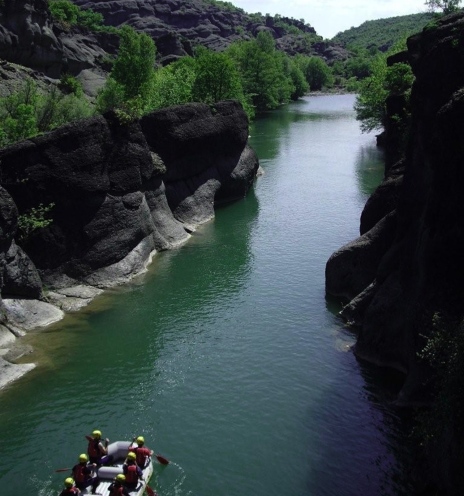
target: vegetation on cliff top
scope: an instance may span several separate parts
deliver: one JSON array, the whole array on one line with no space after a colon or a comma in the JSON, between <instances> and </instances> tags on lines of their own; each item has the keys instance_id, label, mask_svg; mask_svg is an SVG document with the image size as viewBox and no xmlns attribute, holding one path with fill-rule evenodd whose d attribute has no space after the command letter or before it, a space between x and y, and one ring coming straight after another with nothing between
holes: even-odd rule
<instances>
[{"instance_id":1,"label":"vegetation on cliff top","mask_svg":"<svg viewBox=\"0 0 464 496\"><path fill-rule=\"evenodd\" d=\"M331 40L351 49L363 49L369 51L375 50L376 51L386 52L392 48L398 41L418 32L429 22L433 19L432 13L419 13L410 15L394 17L383 19L367 21L357 27L353 27L348 30L339 33Z\"/></svg>"}]
</instances>

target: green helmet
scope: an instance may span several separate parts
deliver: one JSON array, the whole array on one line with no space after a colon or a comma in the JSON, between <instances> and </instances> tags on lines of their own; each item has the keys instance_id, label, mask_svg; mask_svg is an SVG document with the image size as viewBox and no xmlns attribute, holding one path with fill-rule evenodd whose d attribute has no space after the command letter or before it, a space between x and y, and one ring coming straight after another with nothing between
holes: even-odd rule
<instances>
[{"instance_id":1,"label":"green helmet","mask_svg":"<svg viewBox=\"0 0 464 496\"><path fill-rule=\"evenodd\" d=\"M95 430L92 432L92 436L96 438L101 438L102 434L100 430Z\"/></svg>"},{"instance_id":2,"label":"green helmet","mask_svg":"<svg viewBox=\"0 0 464 496\"><path fill-rule=\"evenodd\" d=\"M88 457L87 454L84 453L79 455L79 462L86 462L88 461Z\"/></svg>"},{"instance_id":3,"label":"green helmet","mask_svg":"<svg viewBox=\"0 0 464 496\"><path fill-rule=\"evenodd\" d=\"M134 460L136 459L136 454L133 452L129 452L127 456L127 459Z\"/></svg>"},{"instance_id":4,"label":"green helmet","mask_svg":"<svg viewBox=\"0 0 464 496\"><path fill-rule=\"evenodd\" d=\"M143 445L144 443L144 437L142 436L138 436L136 440L137 444L139 445Z\"/></svg>"},{"instance_id":5,"label":"green helmet","mask_svg":"<svg viewBox=\"0 0 464 496\"><path fill-rule=\"evenodd\" d=\"M73 486L74 484L74 479L70 477L69 477L65 479L64 483L65 487L69 488Z\"/></svg>"},{"instance_id":6,"label":"green helmet","mask_svg":"<svg viewBox=\"0 0 464 496\"><path fill-rule=\"evenodd\" d=\"M116 481L121 482L125 482L126 478L124 474L118 474L115 478Z\"/></svg>"}]
</instances>

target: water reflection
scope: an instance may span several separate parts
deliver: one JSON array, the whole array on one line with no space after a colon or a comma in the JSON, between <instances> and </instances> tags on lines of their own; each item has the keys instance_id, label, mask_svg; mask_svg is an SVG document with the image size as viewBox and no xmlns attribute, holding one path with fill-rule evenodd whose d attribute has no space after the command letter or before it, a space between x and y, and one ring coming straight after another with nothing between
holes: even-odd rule
<instances>
[{"instance_id":1,"label":"water reflection","mask_svg":"<svg viewBox=\"0 0 464 496\"><path fill-rule=\"evenodd\" d=\"M375 141L370 144L360 147L359 152L356 158L356 176L358 183L360 192L365 195L371 195L373 192L382 180L384 176L385 164L385 155L383 150L375 145Z\"/></svg>"}]
</instances>

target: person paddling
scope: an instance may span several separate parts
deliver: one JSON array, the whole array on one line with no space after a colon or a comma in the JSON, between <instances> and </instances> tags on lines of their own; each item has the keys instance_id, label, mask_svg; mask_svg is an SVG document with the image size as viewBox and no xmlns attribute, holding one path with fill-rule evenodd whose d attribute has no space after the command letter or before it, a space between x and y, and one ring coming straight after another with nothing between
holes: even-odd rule
<instances>
[{"instance_id":1,"label":"person paddling","mask_svg":"<svg viewBox=\"0 0 464 496\"><path fill-rule=\"evenodd\" d=\"M102 434L100 430L94 430L91 436L85 436L88 441L88 448L87 450L89 458L90 463L96 463L97 466L106 465L110 464L113 458L111 455L108 455L108 448L109 440L110 439L106 438L103 444L102 439Z\"/></svg>"},{"instance_id":2,"label":"person paddling","mask_svg":"<svg viewBox=\"0 0 464 496\"><path fill-rule=\"evenodd\" d=\"M111 485L109 487L109 496L130 496L130 494L128 490L125 486L126 477L122 474L118 474L115 478Z\"/></svg>"},{"instance_id":3,"label":"person paddling","mask_svg":"<svg viewBox=\"0 0 464 496\"><path fill-rule=\"evenodd\" d=\"M133 438L133 443L136 442L137 446L133 446L129 447L129 452L134 452L136 456L136 462L139 467L143 469L148 465L150 457L155 453L150 449L144 445L145 441L143 436L138 436L137 438Z\"/></svg>"},{"instance_id":4,"label":"person paddling","mask_svg":"<svg viewBox=\"0 0 464 496\"><path fill-rule=\"evenodd\" d=\"M141 469L136 462L136 454L132 451L128 453L125 463L123 465L123 470L125 477L125 484L127 488L131 491L136 489L140 480L143 480L143 473Z\"/></svg>"},{"instance_id":5,"label":"person paddling","mask_svg":"<svg viewBox=\"0 0 464 496\"><path fill-rule=\"evenodd\" d=\"M61 492L59 496L77 496L81 494L81 491L75 486L75 482L72 477L69 477L65 479L64 484L65 487Z\"/></svg>"},{"instance_id":6,"label":"person paddling","mask_svg":"<svg viewBox=\"0 0 464 496\"><path fill-rule=\"evenodd\" d=\"M97 463L88 463L88 456L84 453L79 456L79 462L72 469L72 475L74 479L76 487L80 490L84 490L86 488L90 486L92 487L92 494L96 494L96 489L100 482L98 476L93 476L93 471L97 468Z\"/></svg>"}]
</instances>

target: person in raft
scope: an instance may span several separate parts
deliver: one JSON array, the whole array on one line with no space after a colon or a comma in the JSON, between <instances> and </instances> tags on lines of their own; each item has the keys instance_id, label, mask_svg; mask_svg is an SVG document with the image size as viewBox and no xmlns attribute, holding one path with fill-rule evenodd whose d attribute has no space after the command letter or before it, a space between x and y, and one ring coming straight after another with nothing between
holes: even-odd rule
<instances>
[{"instance_id":1,"label":"person in raft","mask_svg":"<svg viewBox=\"0 0 464 496\"><path fill-rule=\"evenodd\" d=\"M125 484L129 491L134 490L138 487L139 480L143 480L143 473L141 469L136 462L136 454L133 452L129 452L126 459L125 463L123 465L123 472L125 476Z\"/></svg>"},{"instance_id":2,"label":"person in raft","mask_svg":"<svg viewBox=\"0 0 464 496\"><path fill-rule=\"evenodd\" d=\"M83 490L88 487L92 485L92 494L96 494L96 489L100 482L98 476L94 476L92 475L98 464L88 462L88 456L84 453L79 456L79 462L72 469L72 475L74 479L76 487L80 490Z\"/></svg>"},{"instance_id":3,"label":"person in raft","mask_svg":"<svg viewBox=\"0 0 464 496\"><path fill-rule=\"evenodd\" d=\"M150 449L144 445L145 441L143 436L138 436L137 438L133 438L132 443L136 442L137 446L133 446L129 447L129 452L134 452L136 455L136 462L138 466L143 470L147 465L151 456L155 453Z\"/></svg>"},{"instance_id":4,"label":"person in raft","mask_svg":"<svg viewBox=\"0 0 464 496\"><path fill-rule=\"evenodd\" d=\"M99 466L103 465L107 465L111 463L113 457L110 454L109 456L107 448L110 440L106 438L103 444L102 439L102 433L98 430L94 430L91 436L85 436L88 441L88 448L87 450L89 458L90 463L95 463Z\"/></svg>"},{"instance_id":5,"label":"person in raft","mask_svg":"<svg viewBox=\"0 0 464 496\"><path fill-rule=\"evenodd\" d=\"M109 496L130 496L130 494L128 490L125 486L126 477L122 474L118 474L115 478L113 482L111 484L108 489L109 491Z\"/></svg>"},{"instance_id":6,"label":"person in raft","mask_svg":"<svg viewBox=\"0 0 464 496\"><path fill-rule=\"evenodd\" d=\"M65 479L64 484L65 488L61 491L60 496L77 496L81 494L81 492L75 485L74 481L72 477L69 477Z\"/></svg>"}]
</instances>

